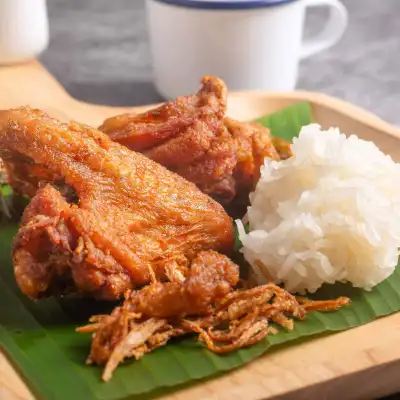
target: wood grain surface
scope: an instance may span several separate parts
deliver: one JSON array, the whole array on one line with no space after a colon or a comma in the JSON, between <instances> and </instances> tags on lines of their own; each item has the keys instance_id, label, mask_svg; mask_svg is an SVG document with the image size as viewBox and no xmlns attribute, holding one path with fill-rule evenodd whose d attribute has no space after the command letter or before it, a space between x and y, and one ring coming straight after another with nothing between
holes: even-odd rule
<instances>
[{"instance_id":1,"label":"wood grain surface","mask_svg":"<svg viewBox=\"0 0 400 400\"><path fill-rule=\"evenodd\" d=\"M182 389L162 398L168 400L205 399L211 400L262 399L363 399L374 398L400 391L400 381L398 372L400 367L400 348L398 344L400 335L400 312L355 329L310 340L299 345L293 344L273 350L245 367L211 380ZM355 133L365 139L374 141L381 149L400 161L400 131L368 112L352 105L324 95L306 92L284 93L251 92L230 94L228 114L235 118L244 120L254 118L277 110L295 101L306 100L311 102L314 119L323 126L337 126L346 133ZM46 70L37 61L28 64L0 68L0 110L25 105L40 108L61 119L71 119L97 126L107 117L129 109L98 106L79 102L70 97ZM0 352L0 400L26 400L34 398L28 388L5 355ZM151 106L145 106L129 110L138 111Z\"/></svg>"}]
</instances>

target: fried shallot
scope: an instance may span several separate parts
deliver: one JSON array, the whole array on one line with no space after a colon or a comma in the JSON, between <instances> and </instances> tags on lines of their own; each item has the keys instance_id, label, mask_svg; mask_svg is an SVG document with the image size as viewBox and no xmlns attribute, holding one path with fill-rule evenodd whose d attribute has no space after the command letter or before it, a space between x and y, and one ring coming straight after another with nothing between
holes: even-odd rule
<instances>
[{"instance_id":1,"label":"fried shallot","mask_svg":"<svg viewBox=\"0 0 400 400\"><path fill-rule=\"evenodd\" d=\"M326 301L313 301L302 298L298 299L280 287L272 284L241 290L234 290L234 286L238 281L238 267L225 256L212 251L200 253L193 261L189 274L185 279L167 283L155 282L138 291L128 291L122 305L114 309L110 315L96 315L89 320L90 324L76 329L82 333L93 332L91 350L87 362L106 366L102 376L104 381L110 380L116 367L127 358L133 357L137 360L157 348L164 345L172 338L192 333L198 334L199 340L211 351L221 354L255 344L270 334L276 333L278 325L288 330L293 330L293 318L301 320L305 318L308 311L334 311L348 304L350 300L344 297Z\"/></svg>"}]
</instances>

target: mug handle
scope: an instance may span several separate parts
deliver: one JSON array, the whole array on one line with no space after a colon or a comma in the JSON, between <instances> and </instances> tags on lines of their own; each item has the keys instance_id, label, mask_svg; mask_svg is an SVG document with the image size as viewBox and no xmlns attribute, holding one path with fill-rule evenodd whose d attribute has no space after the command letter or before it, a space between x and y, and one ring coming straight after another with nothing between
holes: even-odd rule
<instances>
[{"instance_id":1,"label":"mug handle","mask_svg":"<svg viewBox=\"0 0 400 400\"><path fill-rule=\"evenodd\" d=\"M305 7L313 7L326 6L330 8L330 15L325 27L315 38L305 40L303 43L300 54L300 58L306 58L330 47L337 43L345 32L348 22L348 15L347 10L341 2L337 0L303 0Z\"/></svg>"}]
</instances>

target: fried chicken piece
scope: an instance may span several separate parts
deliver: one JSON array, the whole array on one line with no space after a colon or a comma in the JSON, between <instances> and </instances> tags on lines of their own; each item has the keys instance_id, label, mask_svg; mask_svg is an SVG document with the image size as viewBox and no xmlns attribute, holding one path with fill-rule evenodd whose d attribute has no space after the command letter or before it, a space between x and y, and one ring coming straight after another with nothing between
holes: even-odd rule
<instances>
[{"instance_id":1,"label":"fried chicken piece","mask_svg":"<svg viewBox=\"0 0 400 400\"><path fill-rule=\"evenodd\" d=\"M202 80L203 87L196 95L180 97L173 101L168 102L155 109L139 114L128 113L107 119L98 129L107 134L111 139L124 145L133 150L143 152L170 139L178 137L187 145L186 150L190 152L191 159L195 159L198 153L202 154L210 148L206 137L213 138L220 127L220 122L225 114L227 101L227 88L223 81L211 76L205 76ZM162 164L163 151L162 147L158 151L159 160L154 154L154 159ZM173 164L180 164L179 156L173 162L169 156L168 145L165 149L169 160ZM180 156L186 156L184 151L179 151Z\"/></svg>"},{"instance_id":2,"label":"fried chicken piece","mask_svg":"<svg viewBox=\"0 0 400 400\"><path fill-rule=\"evenodd\" d=\"M33 171L40 171L41 186L24 212L22 224L13 244L13 258L17 282L24 293L35 298L51 294L73 291L87 293L100 298L116 299L127 289L145 285L151 281L167 279L166 272L172 267L184 277L190 261L201 251L210 249L229 253L233 244L233 230L232 221L219 204L199 191L194 185L149 159L118 144L99 131L73 122L66 124L50 118L44 112L25 108L0 113L0 155L8 166L26 184L17 187L30 196L37 185L37 176L18 174L30 165L34 166ZM44 170L50 172L42 176Z\"/></svg>"},{"instance_id":3,"label":"fried chicken piece","mask_svg":"<svg viewBox=\"0 0 400 400\"><path fill-rule=\"evenodd\" d=\"M132 149L140 152L197 185L204 193L208 194L225 206L236 216L242 216L248 203L248 195L252 191L259 176L259 171L265 157L277 160L279 155L274 146L268 129L253 123L242 123L225 117L227 97L227 89L223 81L215 77L207 76L202 79L203 86L197 94L178 98L159 107L139 115L125 114L107 119L99 129L108 134L110 138Z\"/></svg>"},{"instance_id":4,"label":"fried chicken piece","mask_svg":"<svg viewBox=\"0 0 400 400\"><path fill-rule=\"evenodd\" d=\"M35 195L40 184L40 182L51 182L60 183L60 189L64 186L63 178L47 168L46 166L34 164L31 160L27 159L24 160L23 156L17 155L12 161L5 164L5 168L7 172L8 180L13 189L13 192L18 195L25 195L31 197Z\"/></svg>"},{"instance_id":5,"label":"fried chicken piece","mask_svg":"<svg viewBox=\"0 0 400 400\"><path fill-rule=\"evenodd\" d=\"M254 189L260 177L260 169L263 164L265 158L276 160L281 159L273 144L269 129L257 123L245 123L234 120L230 118L224 118L224 124L234 142L234 145L237 156L237 163L233 171L233 178L235 182L235 196L232 202L226 205L227 212L235 217L241 217L245 214L249 201L249 195Z\"/></svg>"},{"instance_id":6,"label":"fried chicken piece","mask_svg":"<svg viewBox=\"0 0 400 400\"><path fill-rule=\"evenodd\" d=\"M210 76L205 76L202 80L203 86L197 94L189 96L183 96L168 102L153 110L140 114L125 114L107 119L99 128L113 140L122 144L133 150L140 152L197 185L202 191L215 197L230 200L234 195L234 183L231 177L237 159L233 143L230 136L223 127L223 118L226 112L227 96L227 89L225 83L220 79Z\"/></svg>"}]
</instances>

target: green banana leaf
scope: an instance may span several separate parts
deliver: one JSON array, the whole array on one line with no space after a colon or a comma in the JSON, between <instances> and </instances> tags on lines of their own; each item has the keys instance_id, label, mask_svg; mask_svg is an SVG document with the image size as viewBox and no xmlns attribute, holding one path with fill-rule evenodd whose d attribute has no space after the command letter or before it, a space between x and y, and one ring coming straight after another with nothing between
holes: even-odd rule
<instances>
[{"instance_id":1,"label":"green banana leaf","mask_svg":"<svg viewBox=\"0 0 400 400\"><path fill-rule=\"evenodd\" d=\"M312 123L311 112L311 108L309 102L298 102L272 114L256 119L255 121L270 129L272 135L290 141L296 136L297 136L302 126Z\"/></svg>"},{"instance_id":2,"label":"green banana leaf","mask_svg":"<svg viewBox=\"0 0 400 400\"><path fill-rule=\"evenodd\" d=\"M174 341L137 361L128 361L119 367L109 383L103 383L100 378L101 368L84 364L90 345L90 335L78 334L74 331L76 327L86 323L90 315L110 311L115 304L104 303L73 297L47 299L36 302L30 300L21 294L15 283L10 255L12 239L17 229L16 224L8 224L0 228L0 346L23 376L33 393L40 398L57 400L86 399L109 400L151 398L194 381L214 376L241 366L264 354L270 347L318 334L347 329L369 322L380 316L386 315L400 310L400 269L371 292L367 292L340 284L323 287L315 296L325 299L348 295L352 300L352 305L333 313L324 314L315 312L308 315L305 321L296 322L293 332L282 331L257 345L222 356L214 355L191 337ZM290 139L297 135L302 125L312 122L309 103L298 103L270 116L258 120L270 128L274 135Z\"/></svg>"}]
</instances>

